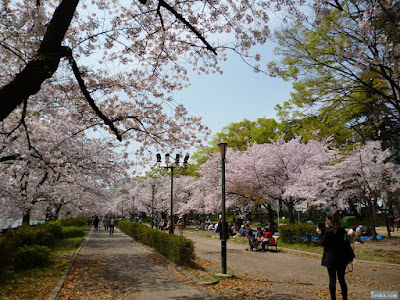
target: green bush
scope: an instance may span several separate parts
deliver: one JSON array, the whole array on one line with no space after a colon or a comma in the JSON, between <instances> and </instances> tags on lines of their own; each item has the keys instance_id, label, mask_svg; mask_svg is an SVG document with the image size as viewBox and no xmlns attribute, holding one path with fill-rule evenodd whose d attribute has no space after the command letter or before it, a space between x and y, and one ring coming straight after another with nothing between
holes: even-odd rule
<instances>
[{"instance_id":1,"label":"green bush","mask_svg":"<svg viewBox=\"0 0 400 300\"><path fill-rule=\"evenodd\" d=\"M126 221L120 221L118 227L121 231L130 236L134 239L153 248L159 253L163 255L172 261L179 265L192 265L194 258L194 244L191 240L178 236L169 234L150 228L145 225L138 223L134 223Z\"/></svg>"},{"instance_id":2,"label":"green bush","mask_svg":"<svg viewBox=\"0 0 400 300\"><path fill-rule=\"evenodd\" d=\"M18 268L27 269L46 265L50 263L50 250L47 246L32 245L28 246L27 244L22 247L18 248L15 254L14 261L14 265Z\"/></svg>"},{"instance_id":3,"label":"green bush","mask_svg":"<svg viewBox=\"0 0 400 300\"><path fill-rule=\"evenodd\" d=\"M41 224L34 226L24 225L19 228L14 230L10 230L6 235L6 242L13 244L15 248L21 247L25 245L49 245L53 241L54 237L46 225Z\"/></svg>"},{"instance_id":4,"label":"green bush","mask_svg":"<svg viewBox=\"0 0 400 300\"><path fill-rule=\"evenodd\" d=\"M61 221L62 225L67 226L74 226L81 227L87 225L87 218L85 217L76 217L78 218L66 219Z\"/></svg>"},{"instance_id":5,"label":"green bush","mask_svg":"<svg viewBox=\"0 0 400 300\"><path fill-rule=\"evenodd\" d=\"M317 235L316 230L316 226L308 224L289 224L287 225L283 225L279 226L279 232L280 238L283 242L290 243L307 243L305 244L314 243L318 243Z\"/></svg>"},{"instance_id":6,"label":"green bush","mask_svg":"<svg viewBox=\"0 0 400 300\"><path fill-rule=\"evenodd\" d=\"M47 227L49 231L53 236L55 238L60 238L62 234L62 224L60 220L55 220L57 221L50 221L44 224L47 226Z\"/></svg>"},{"instance_id":7,"label":"green bush","mask_svg":"<svg viewBox=\"0 0 400 300\"><path fill-rule=\"evenodd\" d=\"M79 237L84 236L84 232L82 228L81 227L71 226L63 226L65 227L61 227L61 237L64 238L68 238Z\"/></svg>"}]
</instances>

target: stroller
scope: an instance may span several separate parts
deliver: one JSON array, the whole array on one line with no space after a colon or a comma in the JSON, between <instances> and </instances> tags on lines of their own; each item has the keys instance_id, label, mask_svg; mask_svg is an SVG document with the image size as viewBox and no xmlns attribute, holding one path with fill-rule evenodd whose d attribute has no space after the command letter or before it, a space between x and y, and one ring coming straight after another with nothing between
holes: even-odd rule
<instances>
[{"instance_id":1,"label":"stroller","mask_svg":"<svg viewBox=\"0 0 400 300\"><path fill-rule=\"evenodd\" d=\"M261 249L261 244L256 238L254 235L247 233L246 232L246 236L249 242L249 248L246 248L246 250L255 251L260 251Z\"/></svg>"}]
</instances>

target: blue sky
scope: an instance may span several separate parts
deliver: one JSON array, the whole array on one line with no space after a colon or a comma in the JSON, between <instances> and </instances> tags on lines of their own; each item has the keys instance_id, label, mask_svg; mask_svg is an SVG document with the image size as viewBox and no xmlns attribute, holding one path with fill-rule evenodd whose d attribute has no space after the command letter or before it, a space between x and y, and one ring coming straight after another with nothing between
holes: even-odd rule
<instances>
[{"instance_id":1,"label":"blue sky","mask_svg":"<svg viewBox=\"0 0 400 300\"><path fill-rule=\"evenodd\" d=\"M198 75L196 74L191 77L191 86L175 94L174 97L176 102L185 106L188 110L190 114L203 117L203 123L211 129L213 134L221 131L223 127L233 122L238 122L246 118L252 121L262 117L271 118L275 118L275 112L274 108L276 104L281 104L290 98L291 86L291 82L285 82L279 78L273 78L261 73L256 73L236 55L231 55L226 62L222 65L224 73L221 75L214 74L208 75ZM264 46L268 60L273 60L277 58L273 56L271 46Z\"/></svg>"}]
</instances>

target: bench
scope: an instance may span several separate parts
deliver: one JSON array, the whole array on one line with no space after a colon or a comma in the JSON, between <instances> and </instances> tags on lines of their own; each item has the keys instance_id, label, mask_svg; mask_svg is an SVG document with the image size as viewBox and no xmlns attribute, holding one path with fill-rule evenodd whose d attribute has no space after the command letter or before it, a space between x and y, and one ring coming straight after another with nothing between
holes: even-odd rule
<instances>
[{"instance_id":1,"label":"bench","mask_svg":"<svg viewBox=\"0 0 400 300\"><path fill-rule=\"evenodd\" d=\"M270 244L269 241L266 245L266 250L268 250L270 246L273 247L275 247L275 251L278 252L277 246L279 238L279 236L275 236L274 234L273 238L275 239L275 243L274 244Z\"/></svg>"},{"instance_id":2,"label":"bench","mask_svg":"<svg viewBox=\"0 0 400 300\"><path fill-rule=\"evenodd\" d=\"M249 243L249 248L245 249L247 250L256 251L261 251L262 249L262 244L260 241L256 240L252 240L248 237L247 236ZM274 235L273 238L275 239L275 243L274 244L270 244L269 241L266 245L266 251L268 250L270 246L273 247L275 247L275 251L278 252L277 246L279 238L279 236Z\"/></svg>"}]
</instances>

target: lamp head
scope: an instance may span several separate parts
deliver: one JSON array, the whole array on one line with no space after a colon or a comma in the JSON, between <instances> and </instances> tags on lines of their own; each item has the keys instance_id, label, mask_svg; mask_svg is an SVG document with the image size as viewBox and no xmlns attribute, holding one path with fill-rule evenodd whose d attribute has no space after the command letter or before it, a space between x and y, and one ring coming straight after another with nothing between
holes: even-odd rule
<instances>
[{"instance_id":1,"label":"lamp head","mask_svg":"<svg viewBox=\"0 0 400 300\"><path fill-rule=\"evenodd\" d=\"M225 143L219 143L218 145L222 160L223 159L225 159L226 152L227 150L227 145L229 144Z\"/></svg>"},{"instance_id":2,"label":"lamp head","mask_svg":"<svg viewBox=\"0 0 400 300\"><path fill-rule=\"evenodd\" d=\"M157 153L156 157L157 155L157 163L160 164L161 162L161 154L159 153Z\"/></svg>"}]
</instances>

